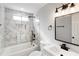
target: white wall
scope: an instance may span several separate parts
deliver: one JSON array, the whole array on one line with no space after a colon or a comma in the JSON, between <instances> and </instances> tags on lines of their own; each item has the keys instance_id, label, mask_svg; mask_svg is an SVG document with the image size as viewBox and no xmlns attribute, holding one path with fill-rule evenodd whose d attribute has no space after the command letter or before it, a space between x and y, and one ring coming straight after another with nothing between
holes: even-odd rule
<instances>
[{"instance_id":1,"label":"white wall","mask_svg":"<svg viewBox=\"0 0 79 59\"><path fill-rule=\"evenodd\" d=\"M63 15L72 13L77 12L79 11L79 4L75 4L77 5L73 8L69 8L65 10L61 11L60 9L58 13L55 13L55 8L61 5L62 4L56 4L58 3L55 4L51 3L53 4L48 4L43 7L38 11L37 16L39 16L40 20L40 30L41 40L48 41L50 43L56 44L60 45L62 43L60 42L55 40L54 37L54 21L55 17L62 16ZM72 45L68 44L67 45L68 47L77 52L79 52L79 47L77 46ZM51 37L50 35L50 31L48 29L48 25L51 24L52 24L53 28L51 32ZM50 40L50 38L51 38L51 39Z\"/></svg>"},{"instance_id":2,"label":"white wall","mask_svg":"<svg viewBox=\"0 0 79 59\"><path fill-rule=\"evenodd\" d=\"M55 12L55 8L61 5L62 4L48 4L46 5L40 9L37 13L38 18L39 16L40 22L40 34L41 40L43 40L48 43L50 44L53 43L59 44L57 43L59 42L55 41L54 36L54 18ZM51 32L48 30L48 27L51 23L53 27L53 28Z\"/></svg>"}]
</instances>

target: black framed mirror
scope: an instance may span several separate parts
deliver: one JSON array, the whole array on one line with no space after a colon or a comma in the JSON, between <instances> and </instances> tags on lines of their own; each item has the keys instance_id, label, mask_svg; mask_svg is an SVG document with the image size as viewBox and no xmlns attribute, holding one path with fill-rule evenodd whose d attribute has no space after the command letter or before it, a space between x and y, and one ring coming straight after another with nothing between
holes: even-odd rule
<instances>
[{"instance_id":1,"label":"black framed mirror","mask_svg":"<svg viewBox=\"0 0 79 59\"><path fill-rule=\"evenodd\" d=\"M74 45L79 46L79 12L77 12L75 13L69 14L61 16L55 18L55 40L63 42Z\"/></svg>"}]
</instances>

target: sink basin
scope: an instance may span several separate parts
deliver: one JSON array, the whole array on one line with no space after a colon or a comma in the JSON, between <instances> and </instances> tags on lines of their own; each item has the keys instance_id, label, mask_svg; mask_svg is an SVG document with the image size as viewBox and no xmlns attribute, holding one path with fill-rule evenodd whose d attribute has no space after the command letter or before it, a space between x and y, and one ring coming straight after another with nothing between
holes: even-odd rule
<instances>
[{"instance_id":1,"label":"sink basin","mask_svg":"<svg viewBox=\"0 0 79 59\"><path fill-rule=\"evenodd\" d=\"M59 48L55 47L51 47L49 50L57 54L62 53L60 52L64 51Z\"/></svg>"},{"instance_id":2,"label":"sink basin","mask_svg":"<svg viewBox=\"0 0 79 59\"><path fill-rule=\"evenodd\" d=\"M66 56L79 56L79 54L78 54L74 52L69 50L70 51L66 51L66 50L60 48L60 46L48 46L50 47L45 47L45 50L52 55L59 56L63 56L61 55Z\"/></svg>"},{"instance_id":3,"label":"sink basin","mask_svg":"<svg viewBox=\"0 0 79 59\"><path fill-rule=\"evenodd\" d=\"M59 47L53 46L55 47L50 47L49 50L50 51L55 55L60 55L65 53L68 52L64 50Z\"/></svg>"}]
</instances>

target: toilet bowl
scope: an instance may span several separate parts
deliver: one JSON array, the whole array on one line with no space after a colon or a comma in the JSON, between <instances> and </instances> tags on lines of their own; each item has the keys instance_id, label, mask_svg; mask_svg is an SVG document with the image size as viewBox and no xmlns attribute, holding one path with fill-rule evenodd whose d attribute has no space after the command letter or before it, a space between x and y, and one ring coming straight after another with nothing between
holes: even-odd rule
<instances>
[{"instance_id":1,"label":"toilet bowl","mask_svg":"<svg viewBox=\"0 0 79 59\"><path fill-rule=\"evenodd\" d=\"M42 52L40 51L34 51L28 56L42 56Z\"/></svg>"}]
</instances>

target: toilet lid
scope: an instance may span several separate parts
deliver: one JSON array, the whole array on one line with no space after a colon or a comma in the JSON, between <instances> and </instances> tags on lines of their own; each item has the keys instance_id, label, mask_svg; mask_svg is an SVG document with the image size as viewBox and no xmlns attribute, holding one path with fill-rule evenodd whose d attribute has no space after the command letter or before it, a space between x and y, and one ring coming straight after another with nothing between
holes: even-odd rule
<instances>
[{"instance_id":1,"label":"toilet lid","mask_svg":"<svg viewBox=\"0 0 79 59\"><path fill-rule=\"evenodd\" d=\"M41 56L43 54L39 51L34 51L28 56Z\"/></svg>"}]
</instances>

